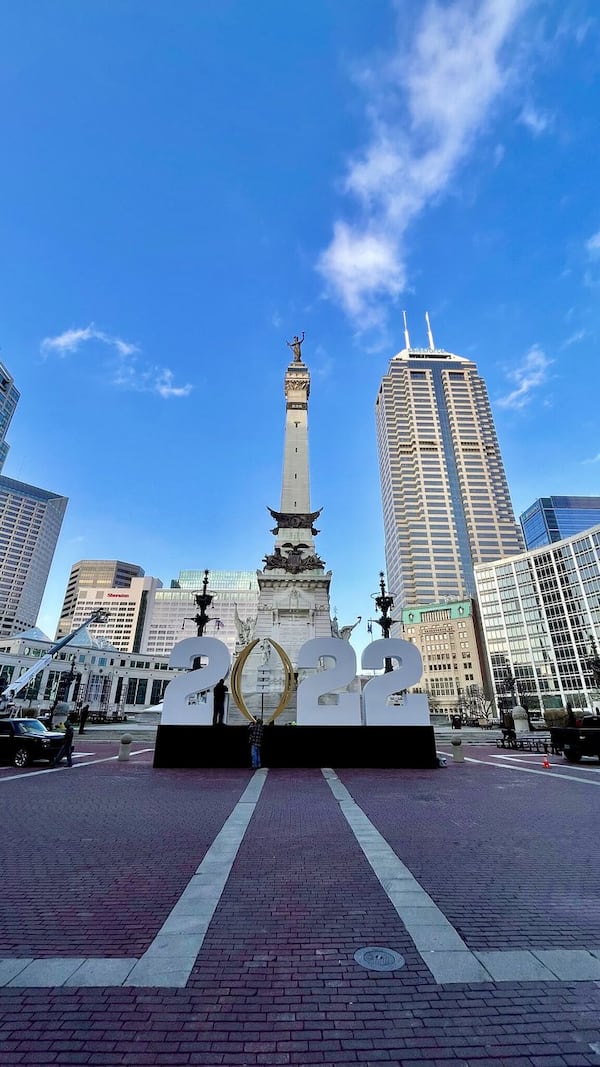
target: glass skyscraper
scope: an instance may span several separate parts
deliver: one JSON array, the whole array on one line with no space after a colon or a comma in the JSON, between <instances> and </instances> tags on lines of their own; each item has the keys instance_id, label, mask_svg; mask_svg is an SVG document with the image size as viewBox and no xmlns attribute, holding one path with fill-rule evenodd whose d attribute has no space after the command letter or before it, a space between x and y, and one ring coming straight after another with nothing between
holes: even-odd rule
<instances>
[{"instance_id":1,"label":"glass skyscraper","mask_svg":"<svg viewBox=\"0 0 600 1067\"><path fill-rule=\"evenodd\" d=\"M472 361L433 346L427 349L406 348L392 358L375 401L388 585L399 607L471 598L475 595L474 565L516 553L523 548L522 534L514 515L485 383Z\"/></svg>"},{"instance_id":2,"label":"glass skyscraper","mask_svg":"<svg viewBox=\"0 0 600 1067\"><path fill-rule=\"evenodd\" d=\"M600 692L592 667L600 642L600 524L585 533L476 568L480 612L498 703L506 702L512 678L516 681L516 693L522 703L525 698L530 709L563 708L568 701L575 707L600 706Z\"/></svg>"},{"instance_id":3,"label":"glass skyscraper","mask_svg":"<svg viewBox=\"0 0 600 1067\"><path fill-rule=\"evenodd\" d=\"M520 516L526 547L530 549L555 542L582 532L600 523L600 497L580 496L552 496L538 499Z\"/></svg>"}]
</instances>

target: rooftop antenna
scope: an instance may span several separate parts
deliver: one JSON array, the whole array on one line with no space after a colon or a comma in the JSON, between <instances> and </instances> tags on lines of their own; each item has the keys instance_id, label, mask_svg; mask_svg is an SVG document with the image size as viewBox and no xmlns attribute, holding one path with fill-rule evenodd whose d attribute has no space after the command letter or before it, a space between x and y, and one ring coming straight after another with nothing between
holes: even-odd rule
<instances>
[{"instance_id":1,"label":"rooftop antenna","mask_svg":"<svg viewBox=\"0 0 600 1067\"><path fill-rule=\"evenodd\" d=\"M409 350L411 346L410 345L410 339L407 324L407 320L406 311L401 312L403 316L404 330L404 336L406 349Z\"/></svg>"},{"instance_id":2,"label":"rooftop antenna","mask_svg":"<svg viewBox=\"0 0 600 1067\"><path fill-rule=\"evenodd\" d=\"M426 310L425 316L427 327L429 346L430 350L434 350L435 348L428 312Z\"/></svg>"}]
</instances>

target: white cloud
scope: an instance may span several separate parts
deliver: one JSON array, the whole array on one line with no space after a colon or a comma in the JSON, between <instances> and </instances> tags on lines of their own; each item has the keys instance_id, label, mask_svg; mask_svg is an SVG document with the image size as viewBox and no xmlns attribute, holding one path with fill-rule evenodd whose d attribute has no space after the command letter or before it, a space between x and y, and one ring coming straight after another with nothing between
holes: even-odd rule
<instances>
[{"instance_id":1,"label":"white cloud","mask_svg":"<svg viewBox=\"0 0 600 1067\"><path fill-rule=\"evenodd\" d=\"M519 116L519 122L525 126L532 132L534 136L538 136L545 132L552 127L555 118L549 113L535 108L529 104L524 107Z\"/></svg>"},{"instance_id":2,"label":"white cloud","mask_svg":"<svg viewBox=\"0 0 600 1067\"><path fill-rule=\"evenodd\" d=\"M600 452L593 457L584 460L581 462L585 464L592 463L596 463L600 462Z\"/></svg>"},{"instance_id":3,"label":"white cloud","mask_svg":"<svg viewBox=\"0 0 600 1067\"><path fill-rule=\"evenodd\" d=\"M178 397L184 397L189 395L193 388L191 384L177 387L173 386L173 374L169 369L165 368L156 373L152 390L163 398Z\"/></svg>"},{"instance_id":4,"label":"white cloud","mask_svg":"<svg viewBox=\"0 0 600 1067\"><path fill-rule=\"evenodd\" d=\"M562 347L565 348L578 343L585 339L589 336L588 331L584 329L580 329L573 332L563 343Z\"/></svg>"},{"instance_id":5,"label":"white cloud","mask_svg":"<svg viewBox=\"0 0 600 1067\"><path fill-rule=\"evenodd\" d=\"M153 393L165 399L188 396L193 389L193 385L177 386L173 385L173 373L169 368L149 367L137 367L134 363L120 364L115 370L112 379L113 384L123 389L136 392Z\"/></svg>"},{"instance_id":6,"label":"white cloud","mask_svg":"<svg viewBox=\"0 0 600 1067\"><path fill-rule=\"evenodd\" d=\"M588 239L585 244L586 250L590 256L597 257L600 253L600 231L598 231Z\"/></svg>"},{"instance_id":7,"label":"white cloud","mask_svg":"<svg viewBox=\"0 0 600 1067\"><path fill-rule=\"evenodd\" d=\"M507 409L519 410L526 406L532 399L534 391L538 389L547 381L549 368L553 361L548 358L539 346L534 345L525 356L520 366L516 368L509 374L509 378L516 383L516 388L507 395L496 401L497 406Z\"/></svg>"},{"instance_id":8,"label":"white cloud","mask_svg":"<svg viewBox=\"0 0 600 1067\"><path fill-rule=\"evenodd\" d=\"M75 353L85 341L98 340L110 346L114 347L121 356L128 356L138 351L138 346L125 341L117 336L113 336L99 330L91 323L88 327L76 329L72 328L55 337L45 337L41 344L42 353L47 355L55 353L62 357L69 353Z\"/></svg>"},{"instance_id":9,"label":"white cloud","mask_svg":"<svg viewBox=\"0 0 600 1067\"><path fill-rule=\"evenodd\" d=\"M194 387L190 384L176 387L173 383L173 373L170 369L138 364L139 347L120 338L97 329L92 322L88 327L68 329L58 336L45 338L41 344L41 350L44 355L56 354L61 358L70 353L74 353L86 342L94 340L99 341L112 348L119 358L117 365L111 367L111 380L113 385L134 391L153 393L165 399L188 396Z\"/></svg>"},{"instance_id":10,"label":"white cloud","mask_svg":"<svg viewBox=\"0 0 600 1067\"><path fill-rule=\"evenodd\" d=\"M505 47L517 21L528 6L528 0L455 0L449 5L432 0L425 8L410 45L402 42L388 63L364 70L362 80L370 95L371 140L362 153L350 163L343 186L361 205L357 221L335 221L332 241L319 258L317 266L331 292L360 327L382 319L381 302L394 297L405 288L404 237L408 227L421 211L444 192L478 135L489 123L492 106L514 78L514 58L504 57Z\"/></svg>"}]
</instances>

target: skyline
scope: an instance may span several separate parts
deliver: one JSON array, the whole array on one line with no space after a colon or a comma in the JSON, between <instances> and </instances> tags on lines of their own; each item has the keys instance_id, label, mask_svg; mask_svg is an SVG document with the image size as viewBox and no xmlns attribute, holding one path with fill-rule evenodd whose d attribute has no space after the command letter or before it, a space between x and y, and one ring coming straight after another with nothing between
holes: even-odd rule
<instances>
[{"instance_id":1,"label":"skyline","mask_svg":"<svg viewBox=\"0 0 600 1067\"><path fill-rule=\"evenodd\" d=\"M541 495L598 495L598 466L593 353L600 328L600 216L596 143L600 28L590 2L545 5L504 0L442 4L326 2L284 11L270 1L254 12L240 2L198 5L126 2L116 12L60 0L51 9L8 11L0 47L0 70L11 105L0 120L6 162L0 175L3 309L0 354L22 395L11 425L5 474L70 498L38 625L54 633L71 565L79 559L114 558L138 564L166 585L183 569L256 569L273 544L267 507L279 507L283 447L286 341L305 330L304 354L312 376L309 420L312 508L323 507L318 550L333 573L331 603L343 625L363 615L352 643L365 643L370 601L385 563L374 411L379 382L404 342L401 310L406 307L412 345L428 345L424 313L428 309L436 345L474 360L488 389L516 517Z\"/></svg>"}]
</instances>

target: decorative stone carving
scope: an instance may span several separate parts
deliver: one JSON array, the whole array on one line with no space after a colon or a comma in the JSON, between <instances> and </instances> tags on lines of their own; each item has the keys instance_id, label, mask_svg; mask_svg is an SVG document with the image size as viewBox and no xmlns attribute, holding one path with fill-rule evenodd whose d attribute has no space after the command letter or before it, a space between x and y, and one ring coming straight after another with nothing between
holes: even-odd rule
<instances>
[{"instance_id":1,"label":"decorative stone carving","mask_svg":"<svg viewBox=\"0 0 600 1067\"><path fill-rule=\"evenodd\" d=\"M319 531L314 528L314 523L321 513L322 508L313 513L279 513L268 507L268 509L272 517L278 525L271 531L276 536L279 532L280 528L287 529L306 529L310 528L313 536L317 535Z\"/></svg>"},{"instance_id":2,"label":"decorative stone carving","mask_svg":"<svg viewBox=\"0 0 600 1067\"><path fill-rule=\"evenodd\" d=\"M314 554L304 556L295 548L290 549L285 556L278 545L272 554L267 554L263 559L265 566L264 570L269 570L280 569L292 574L296 574L306 571L318 569L323 571L325 564L318 555Z\"/></svg>"}]
</instances>

